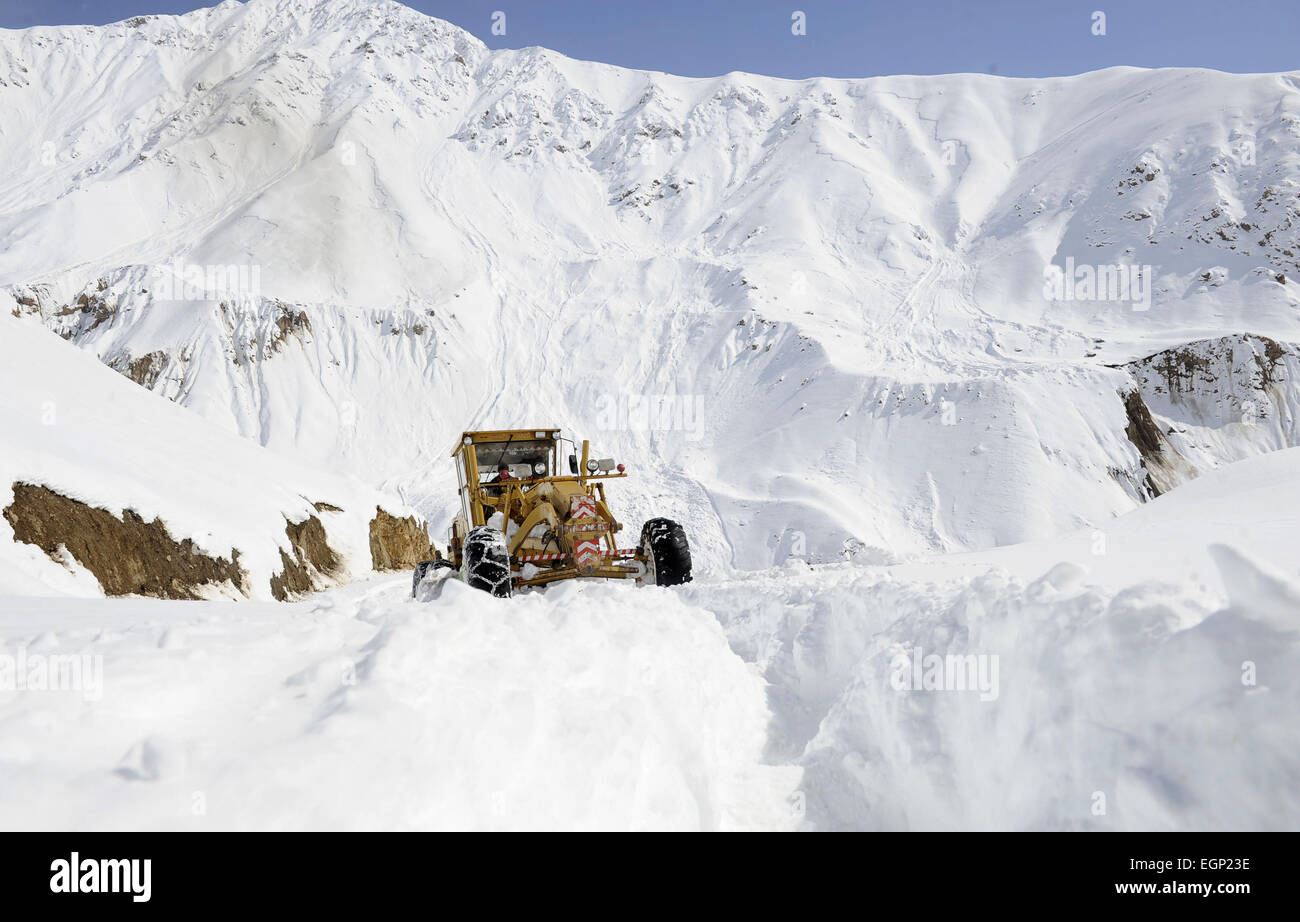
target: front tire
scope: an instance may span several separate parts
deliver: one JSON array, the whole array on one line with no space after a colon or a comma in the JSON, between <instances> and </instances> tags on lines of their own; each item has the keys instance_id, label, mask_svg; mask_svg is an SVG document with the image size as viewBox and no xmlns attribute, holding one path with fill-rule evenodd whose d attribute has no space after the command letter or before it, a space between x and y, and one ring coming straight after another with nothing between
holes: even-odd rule
<instances>
[{"instance_id":1,"label":"front tire","mask_svg":"<svg viewBox=\"0 0 1300 922\"><path fill-rule=\"evenodd\" d=\"M644 581L652 585L665 586L681 585L692 580L692 564L688 541L683 527L674 521L664 518L656 518L645 522L641 533L640 548L646 559L647 571Z\"/></svg>"},{"instance_id":2,"label":"front tire","mask_svg":"<svg viewBox=\"0 0 1300 922\"><path fill-rule=\"evenodd\" d=\"M465 540L463 551L463 573L465 582L471 587L485 591L496 597L511 598L513 588L508 547L502 532L491 526L477 526L470 531Z\"/></svg>"}]
</instances>

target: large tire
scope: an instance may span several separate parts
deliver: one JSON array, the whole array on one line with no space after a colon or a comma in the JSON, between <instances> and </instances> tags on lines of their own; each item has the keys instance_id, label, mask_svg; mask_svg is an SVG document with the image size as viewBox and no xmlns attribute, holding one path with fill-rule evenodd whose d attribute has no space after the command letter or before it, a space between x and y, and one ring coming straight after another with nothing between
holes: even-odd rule
<instances>
[{"instance_id":1,"label":"large tire","mask_svg":"<svg viewBox=\"0 0 1300 922\"><path fill-rule=\"evenodd\" d=\"M646 558L647 571L644 581L652 585L665 586L679 585L691 581L692 564L688 541L683 526L666 518L656 518L645 522L641 533L640 550Z\"/></svg>"},{"instance_id":2,"label":"large tire","mask_svg":"<svg viewBox=\"0 0 1300 922\"><path fill-rule=\"evenodd\" d=\"M497 597L508 598L512 595L512 579L508 547L502 532L493 526L478 526L470 530L465 540L463 551L463 573L465 581L470 587L483 590Z\"/></svg>"},{"instance_id":3,"label":"large tire","mask_svg":"<svg viewBox=\"0 0 1300 922\"><path fill-rule=\"evenodd\" d=\"M418 562L413 572L412 593L412 597L415 598L417 594L418 588L423 581L425 577L430 571L443 568L454 569L454 565L450 561L443 559L438 560Z\"/></svg>"}]
</instances>

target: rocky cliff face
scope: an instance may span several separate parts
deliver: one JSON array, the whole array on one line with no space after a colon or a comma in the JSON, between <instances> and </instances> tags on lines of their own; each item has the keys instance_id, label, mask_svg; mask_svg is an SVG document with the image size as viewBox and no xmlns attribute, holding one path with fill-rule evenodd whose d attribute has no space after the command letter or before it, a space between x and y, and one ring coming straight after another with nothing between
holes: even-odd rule
<instances>
[{"instance_id":1,"label":"rocky cliff face","mask_svg":"<svg viewBox=\"0 0 1300 922\"><path fill-rule=\"evenodd\" d=\"M1136 386L1126 399L1134 430L1129 437L1139 447L1158 492L1163 492L1200 473L1247 457L1300 444L1300 350L1297 346L1250 333L1198 341L1159 352L1121 366L1132 376Z\"/></svg>"},{"instance_id":2,"label":"rocky cliff face","mask_svg":"<svg viewBox=\"0 0 1300 922\"><path fill-rule=\"evenodd\" d=\"M412 568L421 561L437 559L441 556L430 540L427 525L414 516L402 517L394 516L377 506L376 513L370 524L370 546L372 563L375 570L395 570Z\"/></svg>"}]
</instances>

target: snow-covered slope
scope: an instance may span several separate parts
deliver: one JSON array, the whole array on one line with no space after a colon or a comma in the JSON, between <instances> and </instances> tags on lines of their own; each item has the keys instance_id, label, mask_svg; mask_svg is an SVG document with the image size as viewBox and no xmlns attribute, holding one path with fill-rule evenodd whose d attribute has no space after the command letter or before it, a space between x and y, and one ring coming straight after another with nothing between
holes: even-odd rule
<instances>
[{"instance_id":1,"label":"snow-covered slope","mask_svg":"<svg viewBox=\"0 0 1300 922\"><path fill-rule=\"evenodd\" d=\"M96 595L109 588L86 569L92 561L138 554L143 543L160 542L157 566L142 565L118 591L143 591L147 594L271 597L273 577L281 577L289 561L305 564L307 582L318 587L372 572L371 525L381 504L397 516L405 513L401 504L358 481L305 466L217 428L199 416L147 392L43 329L0 315L0 430L5 437L0 463L0 594L48 595L61 592ZM48 496L34 500L46 506L30 510L34 521L62 547L51 560L30 535L15 541L17 485L34 485L109 515L92 520L72 509L50 510ZM317 573L302 560L287 527L315 519L336 559ZM196 554L230 563L201 582L164 566L170 554L179 565L182 549L168 546L167 541L192 542ZM140 529L129 532L119 527L129 510L141 519ZM159 519L167 534L146 535L144 522ZM85 545L69 554L68 547L79 541Z\"/></svg>"},{"instance_id":2,"label":"snow-covered slope","mask_svg":"<svg viewBox=\"0 0 1300 922\"><path fill-rule=\"evenodd\" d=\"M659 513L686 520L703 568L767 566L796 550L826 560L847 550L865 560L1006 544L1105 522L1149 495L1121 393L1137 385L1126 363L1195 341L1248 333L1299 342L1300 91L1297 76L1118 68L1065 79L1015 80L973 75L789 81L742 74L695 80L574 61L543 49L491 52L466 32L393 3L250 0L177 17L148 17L111 26L0 32L0 241L0 308L43 322L114 367L226 428L284 452L395 488L439 525L452 512L446 445L464 427L558 422L629 464L644 489L615 499L629 524ZM1142 266L1149 301L1047 298L1046 265ZM1223 430L1188 462L1195 470L1293 442L1294 420L1265 439ZM177 270L242 266L246 282L238 292L174 290ZM1286 377L1276 386L1293 407L1297 383Z\"/></svg>"}]
</instances>

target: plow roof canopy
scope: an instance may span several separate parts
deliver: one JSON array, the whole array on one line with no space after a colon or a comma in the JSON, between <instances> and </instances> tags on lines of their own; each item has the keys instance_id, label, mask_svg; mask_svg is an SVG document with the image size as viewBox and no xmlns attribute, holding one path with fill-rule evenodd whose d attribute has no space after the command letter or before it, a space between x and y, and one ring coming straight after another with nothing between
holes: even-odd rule
<instances>
[{"instance_id":1,"label":"plow roof canopy","mask_svg":"<svg viewBox=\"0 0 1300 922\"><path fill-rule=\"evenodd\" d=\"M497 444L510 442L513 448L514 443L545 443L548 450L559 439L561 431L559 427L539 427L527 429L465 431L454 445L451 454L454 458L467 445Z\"/></svg>"}]
</instances>

